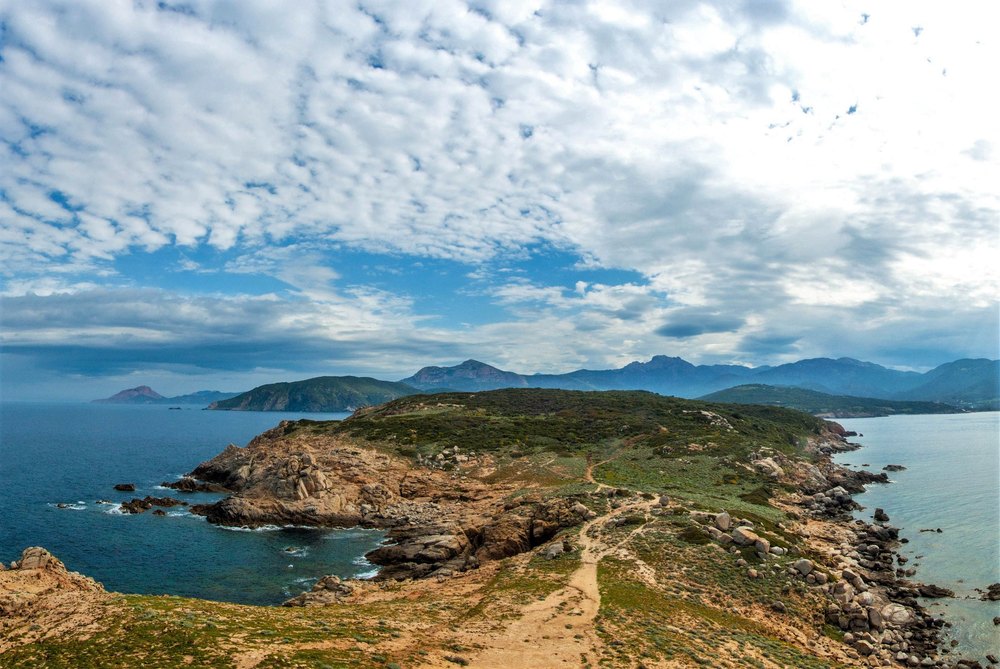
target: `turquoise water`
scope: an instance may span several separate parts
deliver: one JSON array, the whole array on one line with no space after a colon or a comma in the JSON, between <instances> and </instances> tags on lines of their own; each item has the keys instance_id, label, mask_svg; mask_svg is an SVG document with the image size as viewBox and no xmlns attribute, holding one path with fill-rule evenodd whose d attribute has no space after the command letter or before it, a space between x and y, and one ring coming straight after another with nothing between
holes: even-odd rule
<instances>
[{"instance_id":1,"label":"turquoise water","mask_svg":"<svg viewBox=\"0 0 1000 669\"><path fill-rule=\"evenodd\" d=\"M359 576L373 569L361 556L382 542L383 533L358 529L328 531L302 528L274 528L258 532L219 528L174 506L165 517L116 514L119 502L147 495L175 497L193 503L205 503L221 496L201 493L185 494L157 487L162 481L173 480L219 452L230 442L240 445L286 418L340 419L347 414L303 414L203 411L195 406L173 411L162 406L2 403L0 413L0 561L16 560L25 546L46 546L71 569L92 576L111 590L129 593L181 595L252 604L275 604L305 589L320 575ZM135 482L135 493L114 492L114 483Z\"/></svg>"},{"instance_id":2,"label":"turquoise water","mask_svg":"<svg viewBox=\"0 0 1000 669\"><path fill-rule=\"evenodd\" d=\"M979 660L987 653L1000 654L1000 627L992 625L992 617L1000 615L1000 602L980 602L977 590L1000 581L1000 413L901 416L839 420L846 428L864 434L850 440L862 444L862 450L837 455L838 462L879 472L887 464L905 465L906 471L890 472L890 485L869 485L866 493L855 498L866 508L855 515L870 521L876 506L885 509L892 525L902 528L901 536L910 540L900 551L917 570L914 580L940 585L956 591L956 599L922 600L931 612L942 613L953 626L948 635L960 642L954 652ZM940 527L942 532L919 532Z\"/></svg>"}]
</instances>

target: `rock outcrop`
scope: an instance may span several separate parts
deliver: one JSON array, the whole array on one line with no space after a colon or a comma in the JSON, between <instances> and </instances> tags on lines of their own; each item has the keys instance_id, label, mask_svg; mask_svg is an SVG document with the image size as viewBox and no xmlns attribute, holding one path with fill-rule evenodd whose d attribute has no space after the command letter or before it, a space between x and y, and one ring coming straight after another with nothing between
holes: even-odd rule
<instances>
[{"instance_id":1,"label":"rock outcrop","mask_svg":"<svg viewBox=\"0 0 1000 669\"><path fill-rule=\"evenodd\" d=\"M362 526L387 529L390 543L373 551L366 557L381 568L377 579L401 579L455 573L478 567L481 562L519 554L547 542L561 529L579 524L592 514L586 506L568 498L544 499L534 494L503 501L513 491L507 486L487 483L464 474L483 465L482 456L465 456L453 447L439 458L407 458L370 448L349 439L293 429L293 424L284 423L252 440L244 449L231 445L218 456L196 467L185 486L222 486L235 493L216 503L191 506L191 512L203 515L211 522L230 526L299 525L326 527Z\"/></svg>"},{"instance_id":2,"label":"rock outcrop","mask_svg":"<svg viewBox=\"0 0 1000 669\"><path fill-rule=\"evenodd\" d=\"M168 497L159 497L147 496L141 499L135 498L121 504L120 509L123 513L134 514L138 514L148 510L155 506L160 507L187 506L187 502Z\"/></svg>"},{"instance_id":3,"label":"rock outcrop","mask_svg":"<svg viewBox=\"0 0 1000 669\"><path fill-rule=\"evenodd\" d=\"M104 613L103 606L109 599L102 586L91 578L67 570L63 563L43 547L30 547L23 550L20 560L11 564L10 569L0 570L0 655L6 648L47 638L91 634L99 628L98 622Z\"/></svg>"},{"instance_id":4,"label":"rock outcrop","mask_svg":"<svg viewBox=\"0 0 1000 669\"><path fill-rule=\"evenodd\" d=\"M353 586L334 575L326 575L319 579L309 592L302 593L283 602L282 606L290 607L299 606L325 606L342 603L355 591Z\"/></svg>"},{"instance_id":5,"label":"rock outcrop","mask_svg":"<svg viewBox=\"0 0 1000 669\"><path fill-rule=\"evenodd\" d=\"M403 500L404 483L410 464L405 459L358 447L346 441L327 439L320 445L307 434L295 432L287 434L290 424L284 421L279 426L258 436L243 449L230 444L220 455L196 467L189 476L200 486L219 486L235 494L213 505L193 507L193 511L207 516L209 522L238 526L258 526L268 524L294 524L335 527L360 525L375 526L381 525L388 507Z\"/></svg>"},{"instance_id":6,"label":"rock outcrop","mask_svg":"<svg viewBox=\"0 0 1000 669\"><path fill-rule=\"evenodd\" d=\"M173 489L182 492L190 493L195 492L225 493L232 492L224 486L216 483L210 483L197 480L191 477L186 476L174 482L165 482L161 483L162 487Z\"/></svg>"},{"instance_id":7,"label":"rock outcrop","mask_svg":"<svg viewBox=\"0 0 1000 669\"><path fill-rule=\"evenodd\" d=\"M369 561L382 567L376 579L397 579L438 575L446 576L478 567L483 562L513 556L527 551L548 541L561 529L577 525L588 517L590 512L586 506L567 498L542 499L537 496L524 496L478 514L470 514L457 507L448 522L414 524L389 530L388 536L394 543L378 548L365 556Z\"/></svg>"}]
</instances>

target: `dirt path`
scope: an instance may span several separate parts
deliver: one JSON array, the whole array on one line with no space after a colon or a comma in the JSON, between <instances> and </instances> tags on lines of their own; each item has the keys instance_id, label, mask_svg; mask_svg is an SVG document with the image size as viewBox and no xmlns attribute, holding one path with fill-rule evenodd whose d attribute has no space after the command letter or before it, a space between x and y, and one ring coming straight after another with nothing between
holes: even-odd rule
<instances>
[{"instance_id":1,"label":"dirt path","mask_svg":"<svg viewBox=\"0 0 1000 669\"><path fill-rule=\"evenodd\" d=\"M527 604L520 612L520 616L501 632L479 641L485 647L477 654L467 658L471 667L483 669L509 669L513 667L530 667L540 669L576 667L588 664L596 666L599 659L601 643L594 628L594 621L600 606L600 595L597 576L597 567L601 558L620 547L609 547L600 537L600 528L616 515L648 509L652 502L643 502L624 506L584 524L578 534L577 542L581 549L581 564L570 577L565 587L551 594L543 600ZM454 667L455 665L441 659L434 659L424 667Z\"/></svg>"},{"instance_id":2,"label":"dirt path","mask_svg":"<svg viewBox=\"0 0 1000 669\"><path fill-rule=\"evenodd\" d=\"M600 595L597 582L598 542L589 533L594 524L607 519L601 518L586 523L579 532L578 541L582 549L580 566L571 576L565 587L551 594L543 600L530 603L522 609L521 616L496 636L484 640L485 649L470 659L469 666L486 669L509 669L513 667L576 667L586 663L597 664L599 641L594 631L593 622L600 605Z\"/></svg>"}]
</instances>

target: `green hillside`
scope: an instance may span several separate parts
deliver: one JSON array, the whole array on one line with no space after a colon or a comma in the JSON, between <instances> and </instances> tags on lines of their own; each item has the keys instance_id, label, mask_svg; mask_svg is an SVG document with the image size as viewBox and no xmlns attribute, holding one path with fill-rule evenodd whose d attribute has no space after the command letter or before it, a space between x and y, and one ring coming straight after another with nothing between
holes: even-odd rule
<instances>
[{"instance_id":1,"label":"green hillside","mask_svg":"<svg viewBox=\"0 0 1000 669\"><path fill-rule=\"evenodd\" d=\"M378 404L417 392L414 388L402 383L383 381L367 377L341 376L342 377L327 376L298 381L263 385L229 399L214 402L207 408L217 410L272 411L336 412L353 411L362 407Z\"/></svg>"},{"instance_id":2,"label":"green hillside","mask_svg":"<svg viewBox=\"0 0 1000 669\"><path fill-rule=\"evenodd\" d=\"M701 398L708 401L739 404L779 406L794 409L815 415L838 417L853 417L884 416L896 414L922 414L953 413L959 411L956 407L938 402L907 401L832 395L802 388L756 384L746 384L709 394Z\"/></svg>"},{"instance_id":3,"label":"green hillside","mask_svg":"<svg viewBox=\"0 0 1000 669\"><path fill-rule=\"evenodd\" d=\"M507 389L474 393L448 393L405 397L371 409L335 425L335 430L377 441L396 444L412 452L431 455L456 446L468 452L488 452L516 457L544 451L569 456L597 452L607 447L613 453L627 443L631 452L650 451L660 455L686 451L692 442L711 439L716 453L742 454L762 445L794 452L802 435L819 433L824 422L797 411L763 406L740 408L658 395L643 391L608 391L594 392L539 389Z\"/></svg>"}]
</instances>

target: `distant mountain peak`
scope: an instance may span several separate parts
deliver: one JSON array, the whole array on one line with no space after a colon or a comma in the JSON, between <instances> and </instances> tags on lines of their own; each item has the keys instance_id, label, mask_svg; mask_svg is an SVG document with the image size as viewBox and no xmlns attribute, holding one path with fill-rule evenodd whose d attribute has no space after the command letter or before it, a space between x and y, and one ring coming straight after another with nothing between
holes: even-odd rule
<instances>
[{"instance_id":1,"label":"distant mountain peak","mask_svg":"<svg viewBox=\"0 0 1000 669\"><path fill-rule=\"evenodd\" d=\"M508 387L522 387L527 385L526 378L519 374L502 370L477 360L469 359L459 364L449 367L428 366L420 369L416 374L400 381L421 389L456 387L464 389L471 387L476 390L483 390Z\"/></svg>"},{"instance_id":2,"label":"distant mountain peak","mask_svg":"<svg viewBox=\"0 0 1000 669\"><path fill-rule=\"evenodd\" d=\"M635 361L626 365L623 369L661 369L679 367L687 368L694 367L691 363L679 357L662 355L655 355L647 362Z\"/></svg>"},{"instance_id":3,"label":"distant mountain peak","mask_svg":"<svg viewBox=\"0 0 1000 669\"><path fill-rule=\"evenodd\" d=\"M462 369L491 370L501 371L499 369L493 366L474 359L467 359L455 367Z\"/></svg>"}]
</instances>

